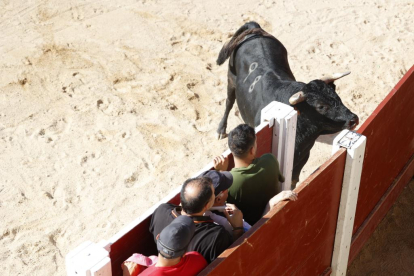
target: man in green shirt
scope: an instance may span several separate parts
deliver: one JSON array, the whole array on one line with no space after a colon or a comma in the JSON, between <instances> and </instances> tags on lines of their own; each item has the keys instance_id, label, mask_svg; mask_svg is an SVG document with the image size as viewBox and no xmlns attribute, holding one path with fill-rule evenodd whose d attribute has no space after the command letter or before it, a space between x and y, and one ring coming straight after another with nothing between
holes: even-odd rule
<instances>
[{"instance_id":1,"label":"man in green shirt","mask_svg":"<svg viewBox=\"0 0 414 276\"><path fill-rule=\"evenodd\" d=\"M279 181L284 183L284 177L280 171L278 162L274 155L269 153L256 158L257 146L255 133L254 129L246 124L241 124L230 132L228 138L228 144L234 158L235 167L231 171L233 178L233 184L228 191L228 202L236 205L243 212L245 221L252 225L258 221L263 215L266 212L278 202L282 200L297 200L297 194L291 191L285 191L280 194ZM226 170L228 163L227 158L221 156L214 158L214 166L216 170Z\"/></svg>"}]
</instances>

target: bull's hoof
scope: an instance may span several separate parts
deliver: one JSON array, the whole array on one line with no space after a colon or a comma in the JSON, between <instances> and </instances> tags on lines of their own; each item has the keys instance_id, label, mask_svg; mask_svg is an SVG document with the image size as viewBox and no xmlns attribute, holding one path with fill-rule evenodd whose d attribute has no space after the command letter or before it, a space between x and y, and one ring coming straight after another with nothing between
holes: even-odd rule
<instances>
[{"instance_id":1,"label":"bull's hoof","mask_svg":"<svg viewBox=\"0 0 414 276\"><path fill-rule=\"evenodd\" d=\"M226 138L228 135L225 133L217 133L217 140L220 140Z\"/></svg>"},{"instance_id":2,"label":"bull's hoof","mask_svg":"<svg viewBox=\"0 0 414 276\"><path fill-rule=\"evenodd\" d=\"M293 190L297 187L299 180L300 179L292 179L291 184L291 190Z\"/></svg>"}]
</instances>

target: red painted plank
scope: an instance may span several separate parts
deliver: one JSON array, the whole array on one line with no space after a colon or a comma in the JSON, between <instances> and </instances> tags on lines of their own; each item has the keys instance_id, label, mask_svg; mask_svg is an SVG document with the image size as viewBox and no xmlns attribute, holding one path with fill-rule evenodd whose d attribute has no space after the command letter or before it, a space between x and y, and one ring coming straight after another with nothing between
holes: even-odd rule
<instances>
[{"instance_id":1,"label":"red painted plank","mask_svg":"<svg viewBox=\"0 0 414 276\"><path fill-rule=\"evenodd\" d=\"M414 153L414 99L413 95L414 89L414 65L361 127L358 132L366 136L367 140L362 174L353 233L355 233L362 224L384 194L388 189L395 178Z\"/></svg>"},{"instance_id":2,"label":"red painted plank","mask_svg":"<svg viewBox=\"0 0 414 276\"><path fill-rule=\"evenodd\" d=\"M257 157L259 157L266 153L268 153L272 152L273 129L266 126L261 131L256 134L257 140Z\"/></svg>"},{"instance_id":3,"label":"red painted plank","mask_svg":"<svg viewBox=\"0 0 414 276\"><path fill-rule=\"evenodd\" d=\"M278 204L269 215L263 218L248 232L239 239L215 261L199 275L306 275L302 273L322 274L330 266L334 240L344 168L346 156L345 150L342 149L325 163L298 188L299 200L295 202L283 202Z\"/></svg>"},{"instance_id":4,"label":"red painted plank","mask_svg":"<svg viewBox=\"0 0 414 276\"><path fill-rule=\"evenodd\" d=\"M331 275L332 271L332 269L333 268L329 267L321 274L319 275L324 276Z\"/></svg>"},{"instance_id":5,"label":"red painted plank","mask_svg":"<svg viewBox=\"0 0 414 276\"><path fill-rule=\"evenodd\" d=\"M121 238L111 245L110 258L111 258L112 274L114 276L122 276L122 272L121 265L124 261L134 253L139 253L143 254L147 256L154 255L158 255L157 250L152 235L149 231L149 227L151 216L150 216L144 220ZM179 204L179 193L173 198L168 202L175 204Z\"/></svg>"},{"instance_id":6,"label":"red painted plank","mask_svg":"<svg viewBox=\"0 0 414 276\"><path fill-rule=\"evenodd\" d=\"M353 237L350 252L348 265L350 265L355 258L373 233L378 225L386 215L393 204L400 194L404 188L410 181L414 174L414 154L400 174L395 180L367 218L358 230Z\"/></svg>"}]
</instances>

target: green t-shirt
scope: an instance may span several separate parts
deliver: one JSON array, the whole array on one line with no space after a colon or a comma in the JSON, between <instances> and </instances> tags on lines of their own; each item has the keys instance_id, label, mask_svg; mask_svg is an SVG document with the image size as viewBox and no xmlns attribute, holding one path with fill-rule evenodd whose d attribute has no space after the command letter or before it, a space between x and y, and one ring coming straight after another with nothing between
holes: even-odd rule
<instances>
[{"instance_id":1,"label":"green t-shirt","mask_svg":"<svg viewBox=\"0 0 414 276\"><path fill-rule=\"evenodd\" d=\"M233 183L229 190L228 202L236 205L243 213L244 220L251 225L255 223L261 218L266 205L270 199L280 192L279 185L279 181L284 182L284 178L280 171L278 162L274 155L269 153L263 155L259 158L254 159L252 163L248 167L238 168L234 168L230 171L233 177Z\"/></svg>"}]
</instances>

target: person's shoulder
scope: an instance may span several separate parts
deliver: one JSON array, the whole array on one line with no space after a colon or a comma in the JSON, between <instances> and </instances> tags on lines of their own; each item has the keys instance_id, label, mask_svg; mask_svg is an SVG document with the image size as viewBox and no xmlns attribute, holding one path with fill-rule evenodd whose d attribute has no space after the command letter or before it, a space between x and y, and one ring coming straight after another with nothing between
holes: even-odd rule
<instances>
[{"instance_id":1,"label":"person's shoulder","mask_svg":"<svg viewBox=\"0 0 414 276\"><path fill-rule=\"evenodd\" d=\"M271 153L266 153L262 155L259 159L263 159L274 160L276 161L277 160L275 156Z\"/></svg>"},{"instance_id":2,"label":"person's shoulder","mask_svg":"<svg viewBox=\"0 0 414 276\"><path fill-rule=\"evenodd\" d=\"M196 224L196 228L198 228L201 230L203 230L199 232L205 234L203 235L215 236L220 238L226 238L230 236L228 232L222 225L213 222L210 222L206 223L198 223Z\"/></svg>"},{"instance_id":3,"label":"person's shoulder","mask_svg":"<svg viewBox=\"0 0 414 276\"><path fill-rule=\"evenodd\" d=\"M260 163L262 162L268 164L274 164L274 163L278 164L278 162L275 156L271 153L265 153L267 154L263 154L262 156L258 158L258 164L260 161Z\"/></svg>"},{"instance_id":4,"label":"person's shoulder","mask_svg":"<svg viewBox=\"0 0 414 276\"><path fill-rule=\"evenodd\" d=\"M164 214L169 212L178 206L170 203L164 203L160 205L159 206L154 212L153 215L158 216L156 215Z\"/></svg>"},{"instance_id":5,"label":"person's shoulder","mask_svg":"<svg viewBox=\"0 0 414 276\"><path fill-rule=\"evenodd\" d=\"M196 261L201 262L205 262L207 265L207 262L203 256L199 253L195 251L191 251L186 253L185 252L185 257L188 258L191 262Z\"/></svg>"},{"instance_id":6,"label":"person's shoulder","mask_svg":"<svg viewBox=\"0 0 414 276\"><path fill-rule=\"evenodd\" d=\"M159 210L171 210L179 206L169 203L163 203L156 209Z\"/></svg>"},{"instance_id":7,"label":"person's shoulder","mask_svg":"<svg viewBox=\"0 0 414 276\"><path fill-rule=\"evenodd\" d=\"M232 237L227 230L226 230L224 226L214 223L215 231L215 235L216 233L217 238L223 241L230 241L228 242L232 243Z\"/></svg>"},{"instance_id":8,"label":"person's shoulder","mask_svg":"<svg viewBox=\"0 0 414 276\"><path fill-rule=\"evenodd\" d=\"M185 257L192 258L201 259L205 260L203 256L198 252L194 251L189 251L191 252L186 252L185 255Z\"/></svg>"},{"instance_id":9,"label":"person's shoulder","mask_svg":"<svg viewBox=\"0 0 414 276\"><path fill-rule=\"evenodd\" d=\"M152 265L147 268L140 273L138 274L141 276L154 276L163 275L163 273L162 273L164 269L163 267L157 267L154 265Z\"/></svg>"}]
</instances>

